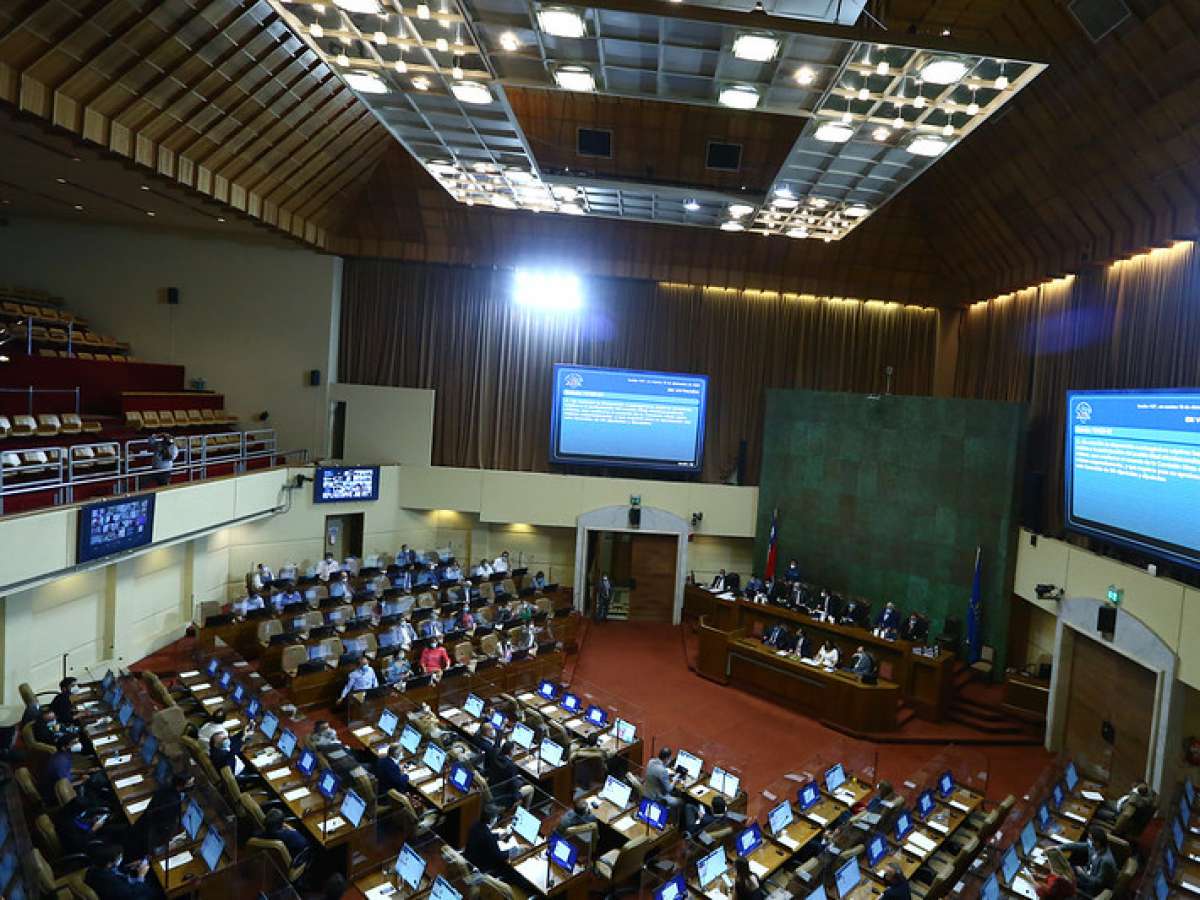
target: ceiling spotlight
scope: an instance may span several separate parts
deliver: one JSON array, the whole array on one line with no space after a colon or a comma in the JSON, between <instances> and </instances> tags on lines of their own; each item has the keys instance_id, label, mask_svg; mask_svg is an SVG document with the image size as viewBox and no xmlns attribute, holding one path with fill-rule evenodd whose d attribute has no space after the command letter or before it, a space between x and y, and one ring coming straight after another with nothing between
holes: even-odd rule
<instances>
[{"instance_id":1,"label":"ceiling spotlight","mask_svg":"<svg viewBox=\"0 0 1200 900\"><path fill-rule=\"evenodd\" d=\"M57 183L62 184L67 184L67 179L66 179L62 177L58 177L55 179Z\"/></svg>"},{"instance_id":2,"label":"ceiling spotlight","mask_svg":"<svg viewBox=\"0 0 1200 900\"><path fill-rule=\"evenodd\" d=\"M435 40L435 49L439 52L447 52L449 49L448 41L444 37L440 37Z\"/></svg>"},{"instance_id":3,"label":"ceiling spotlight","mask_svg":"<svg viewBox=\"0 0 1200 900\"><path fill-rule=\"evenodd\" d=\"M595 79L588 67L571 65L572 66L561 66L555 70L554 77L557 84L565 90L580 92L591 92L595 90Z\"/></svg>"},{"instance_id":4,"label":"ceiling spotlight","mask_svg":"<svg viewBox=\"0 0 1200 900\"><path fill-rule=\"evenodd\" d=\"M322 38L324 34L322 26L318 23L312 23L309 28L310 34L313 38L318 39Z\"/></svg>"},{"instance_id":5,"label":"ceiling spotlight","mask_svg":"<svg viewBox=\"0 0 1200 900\"><path fill-rule=\"evenodd\" d=\"M377 0L333 0L334 5L350 13L373 14L377 15L382 11Z\"/></svg>"},{"instance_id":6,"label":"ceiling spotlight","mask_svg":"<svg viewBox=\"0 0 1200 900\"><path fill-rule=\"evenodd\" d=\"M145 191L150 191L151 189L149 185L144 185L144 184L140 186L140 190Z\"/></svg>"},{"instance_id":7,"label":"ceiling spotlight","mask_svg":"<svg viewBox=\"0 0 1200 900\"><path fill-rule=\"evenodd\" d=\"M426 20L430 18L431 14L429 6L425 3L419 3L416 8L417 15L419 19Z\"/></svg>"},{"instance_id":8,"label":"ceiling spotlight","mask_svg":"<svg viewBox=\"0 0 1200 900\"><path fill-rule=\"evenodd\" d=\"M340 52L335 56L335 61L337 65L344 68L349 66L350 64L348 57L344 52Z\"/></svg>"},{"instance_id":9,"label":"ceiling spotlight","mask_svg":"<svg viewBox=\"0 0 1200 900\"><path fill-rule=\"evenodd\" d=\"M817 209L824 209L829 205L829 201L823 198L817 197L813 197L808 201L811 206Z\"/></svg>"},{"instance_id":10,"label":"ceiling spotlight","mask_svg":"<svg viewBox=\"0 0 1200 900\"><path fill-rule=\"evenodd\" d=\"M890 137L891 132L887 127L881 126L877 126L872 132L873 139L880 142L885 141Z\"/></svg>"},{"instance_id":11,"label":"ceiling spotlight","mask_svg":"<svg viewBox=\"0 0 1200 900\"><path fill-rule=\"evenodd\" d=\"M508 52L515 52L520 48L521 44L515 33L509 31L502 34L499 39L500 48Z\"/></svg>"},{"instance_id":12,"label":"ceiling spotlight","mask_svg":"<svg viewBox=\"0 0 1200 900\"><path fill-rule=\"evenodd\" d=\"M720 229L724 231L735 232L745 231L744 226L739 222L730 220L724 222L720 225Z\"/></svg>"},{"instance_id":13,"label":"ceiling spotlight","mask_svg":"<svg viewBox=\"0 0 1200 900\"><path fill-rule=\"evenodd\" d=\"M892 124L892 128L898 130L904 127L905 121L901 115L897 115L893 120Z\"/></svg>"},{"instance_id":14,"label":"ceiling spotlight","mask_svg":"<svg viewBox=\"0 0 1200 900\"><path fill-rule=\"evenodd\" d=\"M457 60L451 70L451 75L454 80L461 81L464 77L464 72L459 62Z\"/></svg>"},{"instance_id":15,"label":"ceiling spotlight","mask_svg":"<svg viewBox=\"0 0 1200 900\"><path fill-rule=\"evenodd\" d=\"M729 204L728 211L733 218L742 218L748 215L754 211L754 207L750 205L741 203Z\"/></svg>"},{"instance_id":16,"label":"ceiling spotlight","mask_svg":"<svg viewBox=\"0 0 1200 900\"><path fill-rule=\"evenodd\" d=\"M741 34L734 41L732 47L733 55L739 59L756 62L767 62L774 58L779 48L779 41L771 35L757 34Z\"/></svg>"},{"instance_id":17,"label":"ceiling spotlight","mask_svg":"<svg viewBox=\"0 0 1200 900\"><path fill-rule=\"evenodd\" d=\"M752 109L758 106L760 98L758 90L751 86L736 85L723 88L719 95L719 102L723 105L737 109Z\"/></svg>"},{"instance_id":18,"label":"ceiling spotlight","mask_svg":"<svg viewBox=\"0 0 1200 900\"><path fill-rule=\"evenodd\" d=\"M455 98L461 102L476 105L486 105L491 103L493 99L490 89L486 85L476 82L459 81L451 85L451 92Z\"/></svg>"},{"instance_id":19,"label":"ceiling spotlight","mask_svg":"<svg viewBox=\"0 0 1200 900\"><path fill-rule=\"evenodd\" d=\"M796 82L802 85L810 85L816 80L816 73L814 69L809 66L805 65L796 70L794 74L794 78Z\"/></svg>"},{"instance_id":20,"label":"ceiling spotlight","mask_svg":"<svg viewBox=\"0 0 1200 900\"><path fill-rule=\"evenodd\" d=\"M921 109L925 108L927 101L923 94L918 93L915 98L913 104L915 109Z\"/></svg>"},{"instance_id":21,"label":"ceiling spotlight","mask_svg":"<svg viewBox=\"0 0 1200 900\"><path fill-rule=\"evenodd\" d=\"M226 221L225 217L218 216L217 219L216 219L218 223L225 223Z\"/></svg>"},{"instance_id":22,"label":"ceiling spotlight","mask_svg":"<svg viewBox=\"0 0 1200 900\"><path fill-rule=\"evenodd\" d=\"M684 209L689 212L698 212L701 208L701 204L695 199L690 198L684 201Z\"/></svg>"},{"instance_id":23,"label":"ceiling spotlight","mask_svg":"<svg viewBox=\"0 0 1200 900\"><path fill-rule=\"evenodd\" d=\"M934 84L947 85L958 81L968 72L968 66L959 59L949 58L941 58L932 61L924 66L921 73L924 80Z\"/></svg>"},{"instance_id":24,"label":"ceiling spotlight","mask_svg":"<svg viewBox=\"0 0 1200 900\"><path fill-rule=\"evenodd\" d=\"M386 46L388 42L387 35L382 31L375 31L373 37L373 39L376 45L382 46Z\"/></svg>"},{"instance_id":25,"label":"ceiling spotlight","mask_svg":"<svg viewBox=\"0 0 1200 900\"><path fill-rule=\"evenodd\" d=\"M83 206L79 204L75 204L73 208L77 211L83 211L84 207Z\"/></svg>"},{"instance_id":26,"label":"ceiling spotlight","mask_svg":"<svg viewBox=\"0 0 1200 900\"><path fill-rule=\"evenodd\" d=\"M948 143L938 136L918 135L910 141L905 149L915 155L927 157L937 157L949 147Z\"/></svg>"},{"instance_id":27,"label":"ceiling spotlight","mask_svg":"<svg viewBox=\"0 0 1200 900\"><path fill-rule=\"evenodd\" d=\"M973 100L966 108L967 115L977 115L980 110L978 103Z\"/></svg>"},{"instance_id":28,"label":"ceiling spotlight","mask_svg":"<svg viewBox=\"0 0 1200 900\"><path fill-rule=\"evenodd\" d=\"M567 38L583 38L586 33L586 24L582 16L576 11L560 7L546 7L539 10L537 14L538 22L541 30L553 36Z\"/></svg>"},{"instance_id":29,"label":"ceiling spotlight","mask_svg":"<svg viewBox=\"0 0 1200 900\"><path fill-rule=\"evenodd\" d=\"M149 217L155 217L156 213L153 211L146 210L146 215Z\"/></svg>"},{"instance_id":30,"label":"ceiling spotlight","mask_svg":"<svg viewBox=\"0 0 1200 900\"><path fill-rule=\"evenodd\" d=\"M418 76L411 80L413 87L421 91L425 91L429 89L430 83L426 77L422 76Z\"/></svg>"},{"instance_id":31,"label":"ceiling spotlight","mask_svg":"<svg viewBox=\"0 0 1200 900\"><path fill-rule=\"evenodd\" d=\"M865 85L859 89L857 93L857 99L861 101L865 101L869 99L870 93L868 88Z\"/></svg>"},{"instance_id":32,"label":"ceiling spotlight","mask_svg":"<svg viewBox=\"0 0 1200 900\"><path fill-rule=\"evenodd\" d=\"M943 127L942 132L943 135L948 137L953 136L954 132L954 128L951 122L947 122Z\"/></svg>"},{"instance_id":33,"label":"ceiling spotlight","mask_svg":"<svg viewBox=\"0 0 1200 900\"><path fill-rule=\"evenodd\" d=\"M866 206L860 204L856 204L846 208L843 212L844 215L851 218L861 218L867 216L870 211Z\"/></svg>"},{"instance_id":34,"label":"ceiling spotlight","mask_svg":"<svg viewBox=\"0 0 1200 900\"><path fill-rule=\"evenodd\" d=\"M827 122L817 128L813 136L818 140L829 143L845 143L853 136L854 130L844 123L836 122Z\"/></svg>"},{"instance_id":35,"label":"ceiling spotlight","mask_svg":"<svg viewBox=\"0 0 1200 900\"><path fill-rule=\"evenodd\" d=\"M1009 87L1009 80L1005 72L1005 66L1001 63L1001 70L994 83L995 89L1000 90L1004 90Z\"/></svg>"},{"instance_id":36,"label":"ceiling spotlight","mask_svg":"<svg viewBox=\"0 0 1200 900\"><path fill-rule=\"evenodd\" d=\"M777 196L772 202L772 206L779 209L788 210L796 208L798 205L798 201L793 198L781 197Z\"/></svg>"},{"instance_id":37,"label":"ceiling spotlight","mask_svg":"<svg viewBox=\"0 0 1200 900\"><path fill-rule=\"evenodd\" d=\"M382 94L387 93L387 87L384 81L375 73L361 69L345 73L344 78L349 86L360 93L371 94Z\"/></svg>"},{"instance_id":38,"label":"ceiling spotlight","mask_svg":"<svg viewBox=\"0 0 1200 900\"><path fill-rule=\"evenodd\" d=\"M804 227L796 227L788 230L786 233L788 237L799 239L809 237L809 231Z\"/></svg>"},{"instance_id":39,"label":"ceiling spotlight","mask_svg":"<svg viewBox=\"0 0 1200 900\"><path fill-rule=\"evenodd\" d=\"M881 60L876 66L875 71L877 75L886 76L890 73L890 64L885 60Z\"/></svg>"},{"instance_id":40,"label":"ceiling spotlight","mask_svg":"<svg viewBox=\"0 0 1200 900\"><path fill-rule=\"evenodd\" d=\"M394 67L396 72L400 74L405 74L407 71L407 66L406 62L402 59L395 61Z\"/></svg>"}]
</instances>

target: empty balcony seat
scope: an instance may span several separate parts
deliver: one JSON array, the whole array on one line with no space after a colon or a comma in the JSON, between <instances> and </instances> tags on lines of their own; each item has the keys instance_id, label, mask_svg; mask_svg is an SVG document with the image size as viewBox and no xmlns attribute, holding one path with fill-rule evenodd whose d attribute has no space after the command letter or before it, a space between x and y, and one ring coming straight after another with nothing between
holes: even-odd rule
<instances>
[{"instance_id":1,"label":"empty balcony seat","mask_svg":"<svg viewBox=\"0 0 1200 900\"><path fill-rule=\"evenodd\" d=\"M160 410L157 415L159 427L166 429L176 428L176 424L173 413L168 410Z\"/></svg>"},{"instance_id":2,"label":"empty balcony seat","mask_svg":"<svg viewBox=\"0 0 1200 900\"><path fill-rule=\"evenodd\" d=\"M73 413L66 413L61 416L60 422L61 424L60 432L65 435L74 435L81 434L83 430L82 422L79 416Z\"/></svg>"},{"instance_id":3,"label":"empty balcony seat","mask_svg":"<svg viewBox=\"0 0 1200 900\"><path fill-rule=\"evenodd\" d=\"M126 427L136 430L141 430L145 425L141 411L129 410L125 412L125 423Z\"/></svg>"},{"instance_id":4,"label":"empty balcony seat","mask_svg":"<svg viewBox=\"0 0 1200 900\"><path fill-rule=\"evenodd\" d=\"M52 437L58 435L61 431L61 422L57 415L53 414L40 414L38 417L38 426L35 434L40 437Z\"/></svg>"},{"instance_id":5,"label":"empty balcony seat","mask_svg":"<svg viewBox=\"0 0 1200 900\"><path fill-rule=\"evenodd\" d=\"M10 420L7 416L0 415L0 439L4 439L10 436L12 429L12 424Z\"/></svg>"},{"instance_id":6,"label":"empty balcony seat","mask_svg":"<svg viewBox=\"0 0 1200 900\"><path fill-rule=\"evenodd\" d=\"M96 453L91 447L83 446L71 447L71 462L74 470L90 469L96 465Z\"/></svg>"},{"instance_id":7,"label":"empty balcony seat","mask_svg":"<svg viewBox=\"0 0 1200 900\"><path fill-rule=\"evenodd\" d=\"M157 412L152 410L146 410L141 413L143 423L145 428L154 429L160 427L161 423Z\"/></svg>"},{"instance_id":8,"label":"empty balcony seat","mask_svg":"<svg viewBox=\"0 0 1200 900\"><path fill-rule=\"evenodd\" d=\"M12 436L17 438L30 437L35 436L37 432L37 421L30 415L17 415L13 417L13 423Z\"/></svg>"}]
</instances>

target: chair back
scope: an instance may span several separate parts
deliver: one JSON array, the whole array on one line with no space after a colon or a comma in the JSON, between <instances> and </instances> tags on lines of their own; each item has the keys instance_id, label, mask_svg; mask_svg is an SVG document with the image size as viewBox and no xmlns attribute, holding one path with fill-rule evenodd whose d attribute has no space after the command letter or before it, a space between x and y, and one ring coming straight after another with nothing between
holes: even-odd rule
<instances>
[{"instance_id":1,"label":"chair back","mask_svg":"<svg viewBox=\"0 0 1200 900\"><path fill-rule=\"evenodd\" d=\"M38 702L36 694L28 683L23 682L18 685L19 694L26 707L36 705Z\"/></svg>"},{"instance_id":2,"label":"chair back","mask_svg":"<svg viewBox=\"0 0 1200 900\"><path fill-rule=\"evenodd\" d=\"M21 730L22 738L25 745L30 751L47 756L54 754L57 751L55 747L37 740L34 735L33 723L31 722L23 726Z\"/></svg>"},{"instance_id":3,"label":"chair back","mask_svg":"<svg viewBox=\"0 0 1200 900\"><path fill-rule=\"evenodd\" d=\"M250 792L242 792L240 796L241 809L245 817L256 829L261 831L265 826L265 814L257 800Z\"/></svg>"},{"instance_id":4,"label":"chair back","mask_svg":"<svg viewBox=\"0 0 1200 900\"><path fill-rule=\"evenodd\" d=\"M51 819L44 813L39 813L34 819L35 834L51 859L59 860L63 855L63 851L61 842Z\"/></svg>"},{"instance_id":5,"label":"chair back","mask_svg":"<svg viewBox=\"0 0 1200 900\"><path fill-rule=\"evenodd\" d=\"M74 801L78 795L75 787L69 778L64 777L57 780L54 785L55 798L59 806L65 806Z\"/></svg>"},{"instance_id":6,"label":"chair back","mask_svg":"<svg viewBox=\"0 0 1200 900\"><path fill-rule=\"evenodd\" d=\"M43 805L43 800L37 788L30 771L27 767L22 766L15 769L14 778L26 804L35 809L41 809Z\"/></svg>"},{"instance_id":7,"label":"chair back","mask_svg":"<svg viewBox=\"0 0 1200 900\"><path fill-rule=\"evenodd\" d=\"M455 645L453 655L455 662L462 665L470 663L474 657L474 648L470 640L464 640Z\"/></svg>"},{"instance_id":8,"label":"chair back","mask_svg":"<svg viewBox=\"0 0 1200 900\"><path fill-rule=\"evenodd\" d=\"M625 882L639 873L645 864L645 858L650 847L650 840L644 835L639 835L626 843L619 851L615 861L610 879L612 883L617 884Z\"/></svg>"},{"instance_id":9,"label":"chair back","mask_svg":"<svg viewBox=\"0 0 1200 900\"><path fill-rule=\"evenodd\" d=\"M289 645L284 647L281 657L281 667L285 673L294 675L297 671L300 665L307 661L308 657L308 653L307 648L303 645Z\"/></svg>"}]
</instances>

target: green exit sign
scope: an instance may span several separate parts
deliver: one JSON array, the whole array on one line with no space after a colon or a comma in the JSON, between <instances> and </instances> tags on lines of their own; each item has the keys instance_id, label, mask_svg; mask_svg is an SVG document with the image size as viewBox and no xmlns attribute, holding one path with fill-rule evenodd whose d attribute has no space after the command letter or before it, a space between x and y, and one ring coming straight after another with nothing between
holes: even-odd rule
<instances>
[{"instance_id":1,"label":"green exit sign","mask_svg":"<svg viewBox=\"0 0 1200 900\"><path fill-rule=\"evenodd\" d=\"M1124 590L1110 584L1107 590L1107 601L1115 605L1120 605L1123 599Z\"/></svg>"},{"instance_id":2,"label":"green exit sign","mask_svg":"<svg viewBox=\"0 0 1200 900\"><path fill-rule=\"evenodd\" d=\"M640 495L630 495L630 506L639 506L641 501Z\"/></svg>"}]
</instances>

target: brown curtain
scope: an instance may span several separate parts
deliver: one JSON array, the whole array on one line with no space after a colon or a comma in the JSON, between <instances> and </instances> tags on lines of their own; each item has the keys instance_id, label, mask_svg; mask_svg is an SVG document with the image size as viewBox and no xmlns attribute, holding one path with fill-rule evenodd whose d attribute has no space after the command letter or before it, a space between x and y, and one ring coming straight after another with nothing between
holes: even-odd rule
<instances>
[{"instance_id":1,"label":"brown curtain","mask_svg":"<svg viewBox=\"0 0 1200 900\"><path fill-rule=\"evenodd\" d=\"M893 392L922 394L931 391L936 350L936 313L919 307L730 290L619 279L585 279L585 311L577 316L552 316L518 307L511 301L511 272L352 258L344 263L339 374L343 382L436 389L433 460L438 465L543 471L547 469L551 375L554 362L707 374L710 380L704 480L723 480L735 467L740 440L748 441L748 482L757 483L766 388L800 388L870 392L884 390L886 366L894 367Z\"/></svg>"},{"instance_id":2,"label":"brown curtain","mask_svg":"<svg viewBox=\"0 0 1200 900\"><path fill-rule=\"evenodd\" d=\"M1052 534L1061 530L1064 521L1062 476L1067 390L1078 389L1196 387L1200 381L1200 252L1194 242L1182 242L1103 267L1092 267L1073 279L1064 279L972 306L961 323L956 389L961 396L1030 403L1030 433L1027 470L1044 474L1043 524Z\"/></svg>"}]
</instances>

